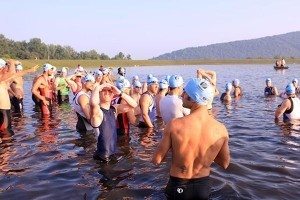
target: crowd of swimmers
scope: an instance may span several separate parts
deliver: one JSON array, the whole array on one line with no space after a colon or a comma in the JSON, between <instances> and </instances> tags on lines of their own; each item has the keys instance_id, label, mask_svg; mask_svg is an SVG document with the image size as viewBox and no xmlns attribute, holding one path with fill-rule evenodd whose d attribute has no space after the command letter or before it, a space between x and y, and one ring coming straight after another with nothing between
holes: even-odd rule
<instances>
[{"instance_id":1,"label":"crowd of swimmers","mask_svg":"<svg viewBox=\"0 0 300 200\"><path fill-rule=\"evenodd\" d=\"M216 71L198 69L195 73L195 77L185 82L180 75L165 76L161 81L151 74L148 75L144 83L136 75L130 80L126 77L126 68L120 67L116 75L112 74L112 69L101 67L92 72L87 71L79 64L72 75L68 75L69 69L65 67L58 71L52 64L44 64L42 73L34 78L32 86L32 100L40 110L43 117L51 116L53 104L71 103L78 119L75 127L78 132L95 134L97 141L97 147L95 151L94 158L103 162L108 162L115 159L118 135L129 135L131 126L153 129L155 120L161 119L165 124L163 136L152 160L153 164L160 164L169 150L172 152L172 162L170 172L170 177L166 190L167 197L171 199L208 198L210 191L209 177L211 164L214 162L226 169L230 161L230 156L228 142L228 133L226 127L215 119L211 112L214 98L218 95ZM24 93L22 76L36 70L36 66L28 70L24 70L20 62L12 60L5 61L0 58L0 91L2 98L0 98L0 119L1 131L11 131L10 109L22 113ZM285 98L275 111L275 119L284 114L284 119L300 119L300 100L296 97L300 92L297 79L293 79L291 83L287 85L285 91L280 95L269 77L264 91L265 96L278 95ZM238 79L225 84L225 89L220 98L222 102L228 103L234 98L239 98L243 96L243 90ZM69 92L73 93L73 98L69 99Z\"/></svg>"}]
</instances>

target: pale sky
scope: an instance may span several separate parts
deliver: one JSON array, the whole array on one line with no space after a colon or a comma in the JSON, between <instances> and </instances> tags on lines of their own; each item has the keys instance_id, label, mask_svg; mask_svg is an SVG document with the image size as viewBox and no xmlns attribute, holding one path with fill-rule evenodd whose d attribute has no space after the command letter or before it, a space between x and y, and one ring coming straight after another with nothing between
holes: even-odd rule
<instances>
[{"instance_id":1,"label":"pale sky","mask_svg":"<svg viewBox=\"0 0 300 200\"><path fill-rule=\"evenodd\" d=\"M201 46L216 43L255 38L280 34L300 30L300 0L294 0L182 0L78 0L0 0L1 15L0 20L0 33L15 41L26 40L37 37L47 44L71 45L77 51L96 49L99 53L104 53L110 56L114 56L121 51L126 54L131 54L133 59L148 59L166 53L184 48Z\"/></svg>"}]
</instances>

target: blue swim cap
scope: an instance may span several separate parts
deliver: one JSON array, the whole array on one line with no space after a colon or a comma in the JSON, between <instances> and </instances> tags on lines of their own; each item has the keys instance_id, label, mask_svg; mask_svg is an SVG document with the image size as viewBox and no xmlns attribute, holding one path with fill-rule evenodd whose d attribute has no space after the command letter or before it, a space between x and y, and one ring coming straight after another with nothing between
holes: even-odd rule
<instances>
[{"instance_id":1,"label":"blue swim cap","mask_svg":"<svg viewBox=\"0 0 300 200\"><path fill-rule=\"evenodd\" d=\"M94 74L95 77L102 76L103 76L103 75L102 71L98 69L98 70L95 71Z\"/></svg>"},{"instance_id":2,"label":"blue swim cap","mask_svg":"<svg viewBox=\"0 0 300 200\"><path fill-rule=\"evenodd\" d=\"M209 101L210 102L211 102L214 96L213 88L212 87L209 81L202 79L194 78L190 80L185 87L184 90L190 98L198 104L203 105L207 105Z\"/></svg>"},{"instance_id":3,"label":"blue swim cap","mask_svg":"<svg viewBox=\"0 0 300 200\"><path fill-rule=\"evenodd\" d=\"M239 86L240 82L239 79L234 79L233 82L233 86Z\"/></svg>"},{"instance_id":4,"label":"blue swim cap","mask_svg":"<svg viewBox=\"0 0 300 200\"><path fill-rule=\"evenodd\" d=\"M62 66L61 72L63 73L67 73L68 69L69 68L63 67Z\"/></svg>"},{"instance_id":5,"label":"blue swim cap","mask_svg":"<svg viewBox=\"0 0 300 200\"><path fill-rule=\"evenodd\" d=\"M139 79L139 78L136 74L134 77L133 75L132 81L138 81Z\"/></svg>"},{"instance_id":6,"label":"blue swim cap","mask_svg":"<svg viewBox=\"0 0 300 200\"><path fill-rule=\"evenodd\" d=\"M158 79L151 74L149 74L147 78L147 84L150 85L154 84L158 84Z\"/></svg>"},{"instance_id":7,"label":"blue swim cap","mask_svg":"<svg viewBox=\"0 0 300 200\"><path fill-rule=\"evenodd\" d=\"M108 74L110 70L107 68L103 68L102 72L104 76L105 75Z\"/></svg>"},{"instance_id":8,"label":"blue swim cap","mask_svg":"<svg viewBox=\"0 0 300 200\"><path fill-rule=\"evenodd\" d=\"M177 75L172 75L169 80L169 86L172 88L176 88L182 86L184 82L183 83L183 78L181 76Z\"/></svg>"},{"instance_id":9,"label":"blue swim cap","mask_svg":"<svg viewBox=\"0 0 300 200\"><path fill-rule=\"evenodd\" d=\"M85 83L90 82L95 83L95 79L93 75L89 74L86 75L86 76L82 78L82 79L83 84L87 84Z\"/></svg>"},{"instance_id":10,"label":"blue swim cap","mask_svg":"<svg viewBox=\"0 0 300 200\"><path fill-rule=\"evenodd\" d=\"M53 70L54 68L55 67L50 64L47 63L43 65L43 71L45 72L51 69Z\"/></svg>"},{"instance_id":11,"label":"blue swim cap","mask_svg":"<svg viewBox=\"0 0 300 200\"><path fill-rule=\"evenodd\" d=\"M298 79L296 78L295 77L292 81L293 84L295 81L296 85L298 83Z\"/></svg>"},{"instance_id":12,"label":"blue swim cap","mask_svg":"<svg viewBox=\"0 0 300 200\"><path fill-rule=\"evenodd\" d=\"M286 94L291 95L291 94L295 94L295 88L293 84L291 83L287 85L285 89L286 93Z\"/></svg>"},{"instance_id":13,"label":"blue swim cap","mask_svg":"<svg viewBox=\"0 0 300 200\"><path fill-rule=\"evenodd\" d=\"M159 88L162 89L167 89L169 86L168 82L166 82L168 81L164 79L160 81L159 84Z\"/></svg>"},{"instance_id":14,"label":"blue swim cap","mask_svg":"<svg viewBox=\"0 0 300 200\"><path fill-rule=\"evenodd\" d=\"M0 59L0 69L4 67L5 67L6 63L6 61L2 59Z\"/></svg>"},{"instance_id":15,"label":"blue swim cap","mask_svg":"<svg viewBox=\"0 0 300 200\"><path fill-rule=\"evenodd\" d=\"M231 91L232 89L232 84L230 83L226 83L225 88L226 91Z\"/></svg>"},{"instance_id":16,"label":"blue swim cap","mask_svg":"<svg viewBox=\"0 0 300 200\"><path fill-rule=\"evenodd\" d=\"M17 65L15 69L18 71L22 71L23 70L23 66L21 65Z\"/></svg>"},{"instance_id":17,"label":"blue swim cap","mask_svg":"<svg viewBox=\"0 0 300 200\"><path fill-rule=\"evenodd\" d=\"M136 87L141 88L142 87L142 83L141 85L140 81L137 80L133 82L133 86Z\"/></svg>"},{"instance_id":18,"label":"blue swim cap","mask_svg":"<svg viewBox=\"0 0 300 200\"><path fill-rule=\"evenodd\" d=\"M122 91L126 88L130 88L131 86L129 81L122 76L120 76L117 81L116 83L116 87Z\"/></svg>"},{"instance_id":19,"label":"blue swim cap","mask_svg":"<svg viewBox=\"0 0 300 200\"><path fill-rule=\"evenodd\" d=\"M164 79L168 82L169 85L169 81L171 76L170 75L166 75Z\"/></svg>"}]
</instances>

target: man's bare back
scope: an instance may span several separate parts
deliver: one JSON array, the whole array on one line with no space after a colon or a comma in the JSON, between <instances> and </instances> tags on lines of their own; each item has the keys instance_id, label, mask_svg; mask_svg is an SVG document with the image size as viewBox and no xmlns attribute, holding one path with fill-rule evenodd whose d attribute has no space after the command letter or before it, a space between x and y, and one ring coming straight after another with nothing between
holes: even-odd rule
<instances>
[{"instance_id":1,"label":"man's bare back","mask_svg":"<svg viewBox=\"0 0 300 200\"><path fill-rule=\"evenodd\" d=\"M208 114L207 109L200 109L195 112L185 117L172 120L169 125L169 132L170 136L173 159L171 168L170 175L181 178L198 178L208 176L210 173L210 167L213 161L217 158L216 161L224 159L223 153L229 156L228 139L228 133L225 127ZM223 162L220 163L222 167L226 168L230 162L228 157L228 161L223 164Z\"/></svg>"},{"instance_id":2,"label":"man's bare back","mask_svg":"<svg viewBox=\"0 0 300 200\"><path fill-rule=\"evenodd\" d=\"M207 80L200 79L191 79L184 88L184 92L182 96L183 106L191 110L191 114L180 118L174 119L167 124L165 128L163 137L155 154L152 161L155 164L160 164L170 149L172 152L172 159L169 182L166 187L166 197L169 199L209 199L210 189L209 177L211 164L214 162L225 169L229 166L230 158L228 140L229 139L227 129L210 115L207 109L208 104L214 96L214 89Z\"/></svg>"}]
</instances>

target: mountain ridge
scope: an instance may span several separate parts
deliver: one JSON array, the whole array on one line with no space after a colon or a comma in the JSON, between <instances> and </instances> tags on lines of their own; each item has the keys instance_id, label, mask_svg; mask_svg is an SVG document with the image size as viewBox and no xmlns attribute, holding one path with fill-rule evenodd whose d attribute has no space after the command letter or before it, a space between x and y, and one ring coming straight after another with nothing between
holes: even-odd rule
<instances>
[{"instance_id":1,"label":"mountain ridge","mask_svg":"<svg viewBox=\"0 0 300 200\"><path fill-rule=\"evenodd\" d=\"M189 47L182 49L176 50L169 53L166 53L153 58L151 59L158 60L176 60L209 59L235 59L258 58L297 57L298 59L300 56L300 31L296 31L288 33L270 36L266 36L259 38L254 39L240 40L221 43L217 43L204 46L193 47Z\"/></svg>"}]
</instances>

